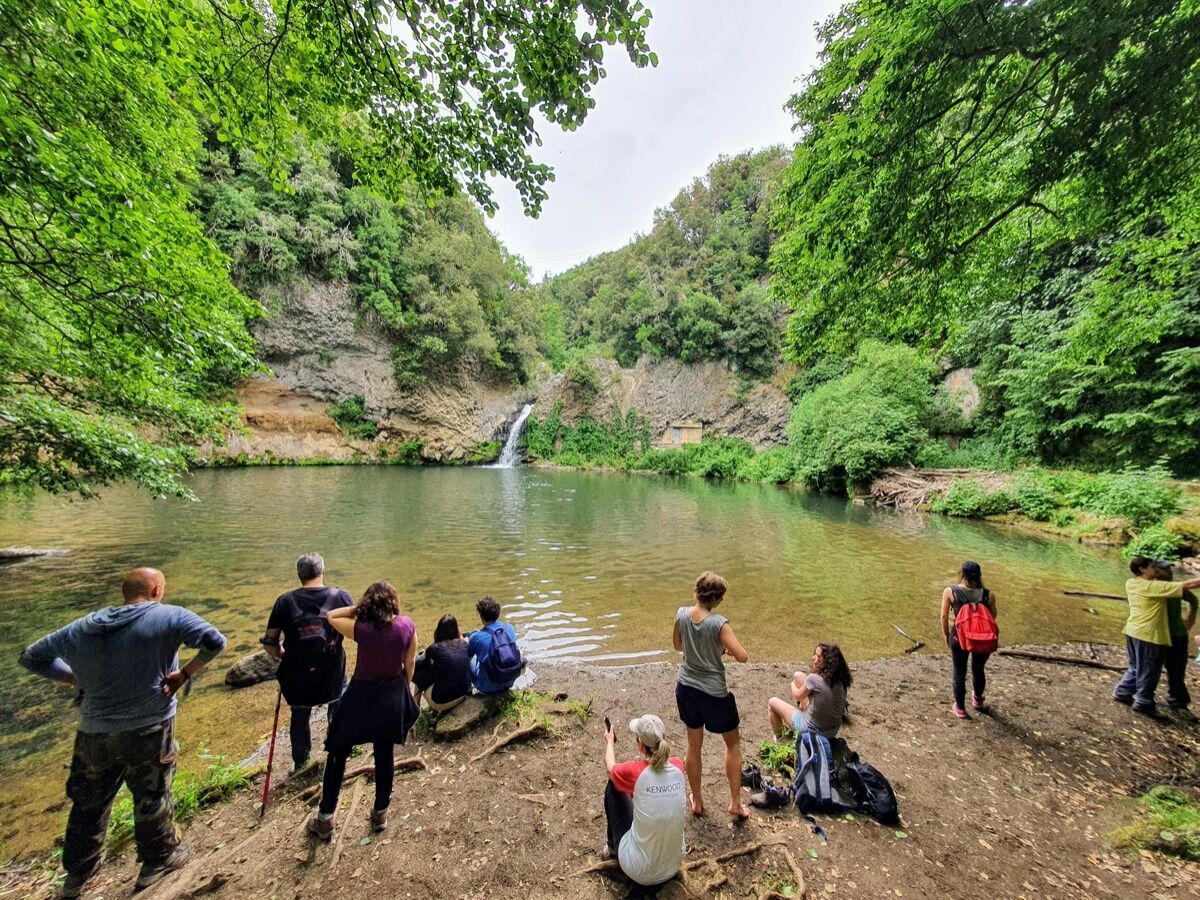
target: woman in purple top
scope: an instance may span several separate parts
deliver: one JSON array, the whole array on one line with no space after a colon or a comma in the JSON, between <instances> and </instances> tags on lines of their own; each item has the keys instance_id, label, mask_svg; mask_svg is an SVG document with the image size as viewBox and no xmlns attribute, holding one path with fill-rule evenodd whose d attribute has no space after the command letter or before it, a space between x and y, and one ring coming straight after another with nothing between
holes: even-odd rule
<instances>
[{"instance_id":1,"label":"woman in purple top","mask_svg":"<svg viewBox=\"0 0 1200 900\"><path fill-rule=\"evenodd\" d=\"M372 830L381 831L387 826L386 814L390 799L394 774L393 745L403 744L418 714L409 686L416 658L416 628L411 618L400 616L397 592L387 581L377 581L368 587L357 605L329 611L328 620L333 629L357 642L356 668L329 726L326 742L327 755L320 806L308 823L308 831L326 841L334 834L333 818L348 758L354 745L373 744L375 767L375 803L371 815Z\"/></svg>"}]
</instances>

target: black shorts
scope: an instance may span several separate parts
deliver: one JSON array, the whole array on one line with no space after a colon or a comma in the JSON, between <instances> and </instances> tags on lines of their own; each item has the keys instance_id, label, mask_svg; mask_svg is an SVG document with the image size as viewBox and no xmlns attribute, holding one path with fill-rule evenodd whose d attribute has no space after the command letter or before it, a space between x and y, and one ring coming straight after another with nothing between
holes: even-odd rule
<instances>
[{"instance_id":1,"label":"black shorts","mask_svg":"<svg viewBox=\"0 0 1200 900\"><path fill-rule=\"evenodd\" d=\"M700 690L677 682L676 698L679 715L685 726L690 729L704 728L711 733L722 734L736 730L739 726L740 719L734 694L730 692L723 697L715 697Z\"/></svg>"}]
</instances>

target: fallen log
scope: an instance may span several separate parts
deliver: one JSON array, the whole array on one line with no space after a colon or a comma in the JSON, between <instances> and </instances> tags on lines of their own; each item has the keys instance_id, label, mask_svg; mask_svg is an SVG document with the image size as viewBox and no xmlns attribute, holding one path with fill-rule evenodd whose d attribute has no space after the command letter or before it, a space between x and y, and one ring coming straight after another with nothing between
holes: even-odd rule
<instances>
[{"instance_id":1,"label":"fallen log","mask_svg":"<svg viewBox=\"0 0 1200 900\"><path fill-rule=\"evenodd\" d=\"M1068 596L1085 597L1099 598L1115 600L1127 602L1126 596L1105 593L1101 593L1082 591L1065 590L1061 593Z\"/></svg>"},{"instance_id":2,"label":"fallen log","mask_svg":"<svg viewBox=\"0 0 1200 900\"><path fill-rule=\"evenodd\" d=\"M551 733L548 725L541 720L528 726L518 729L510 734L496 740L493 744L483 751L470 759L470 763L475 763L493 754L502 748L537 735L545 735Z\"/></svg>"},{"instance_id":3,"label":"fallen log","mask_svg":"<svg viewBox=\"0 0 1200 900\"><path fill-rule=\"evenodd\" d=\"M997 651L998 655L1058 664L1075 665L1117 672L1125 672L1127 667L1079 657L1073 657L1050 654L1043 654L1026 651L1004 648Z\"/></svg>"}]
</instances>

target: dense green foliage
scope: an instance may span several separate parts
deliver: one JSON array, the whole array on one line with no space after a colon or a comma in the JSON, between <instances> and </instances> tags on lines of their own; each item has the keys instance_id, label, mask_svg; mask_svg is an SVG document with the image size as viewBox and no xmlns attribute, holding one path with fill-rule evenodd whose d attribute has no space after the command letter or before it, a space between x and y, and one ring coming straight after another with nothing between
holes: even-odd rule
<instances>
[{"instance_id":1,"label":"dense green foliage","mask_svg":"<svg viewBox=\"0 0 1200 900\"><path fill-rule=\"evenodd\" d=\"M365 416L365 403L363 395L353 395L328 408L326 412L338 425L341 430L350 437L369 439L375 437L378 432L377 424Z\"/></svg>"},{"instance_id":2,"label":"dense green foliage","mask_svg":"<svg viewBox=\"0 0 1200 900\"><path fill-rule=\"evenodd\" d=\"M1016 3L988 0L886 4L862 0L850 3L822 28L822 63L790 103L802 137L781 186L774 220L780 234L771 254L774 294L794 307L787 346L799 362L826 366L872 335L941 351L963 365L976 365L985 404L977 428L1011 457L1099 467L1164 460L1176 473L1200 473L1200 274L1200 172L1194 164L1200 152L1200 9L1191 3L1149 0L1099 5L1081 0Z\"/></svg>"},{"instance_id":3,"label":"dense green foliage","mask_svg":"<svg viewBox=\"0 0 1200 900\"><path fill-rule=\"evenodd\" d=\"M250 785L247 771L238 765L218 760L198 775L187 772L178 772L173 785L173 814L176 822L184 824L205 808L229 798L236 792ZM113 806L106 843L107 850L114 851L120 849L134 838L134 807L132 795L123 787Z\"/></svg>"},{"instance_id":4,"label":"dense green foliage","mask_svg":"<svg viewBox=\"0 0 1200 900\"><path fill-rule=\"evenodd\" d=\"M537 315L526 291L527 275L521 261L507 253L487 228L479 211L460 193L423 201L414 186L401 187L392 203L347 179L348 161L343 154L300 145L287 192L277 191L257 157L220 150L208 154L203 168L205 179L198 190L200 216L229 260L235 283L270 306L273 290L303 281L349 280L361 313L376 317L390 337L397 382L402 389L415 386L448 365L466 361L493 373L524 380L537 352Z\"/></svg>"},{"instance_id":5,"label":"dense green foliage","mask_svg":"<svg viewBox=\"0 0 1200 900\"><path fill-rule=\"evenodd\" d=\"M533 112L566 129L580 125L593 103L591 92L604 73L604 47L620 44L636 65L655 64L643 37L650 15L637 0L570 0L343 4L320 0L205 0L201 2L0 0L0 357L0 483L77 491L128 476L156 491L182 491L176 479L189 441L219 433L233 411L210 401L254 364L245 322L259 307L232 287L223 258L190 209L201 151L227 145L262 160L264 178L286 191L297 157L297 132L314 145L336 146L345 160L343 183L374 188L399 201L411 187L450 192L458 184L485 207L492 202L485 176L495 173L513 181L528 210L537 211L552 173L528 153L537 139ZM418 314L416 345L424 352L439 352ZM460 285L436 282L428 290L457 294ZM392 324L407 331L413 323L399 315ZM472 348L491 359L493 348L481 343ZM324 258L334 269L342 264L334 251ZM447 229L463 224L447 212ZM463 276L471 289L481 275Z\"/></svg>"},{"instance_id":6,"label":"dense green foliage","mask_svg":"<svg viewBox=\"0 0 1200 900\"><path fill-rule=\"evenodd\" d=\"M556 366L565 364L567 348L598 348L610 353L625 366L644 354L679 358L687 362L727 358L752 377L773 372L778 360L779 333L775 305L763 287L771 241L769 214L777 178L788 157L781 147L719 159L665 208L657 210L650 233L613 252L602 254L547 281L538 289L543 329L543 352Z\"/></svg>"},{"instance_id":7,"label":"dense green foliage","mask_svg":"<svg viewBox=\"0 0 1200 900\"><path fill-rule=\"evenodd\" d=\"M911 463L940 421L951 417L943 401L935 392L935 367L925 354L907 347L867 341L860 346L847 373L824 382L797 397L788 432L790 446L798 460L798 476L807 483L822 490L843 490L867 480L884 467Z\"/></svg>"}]
</instances>

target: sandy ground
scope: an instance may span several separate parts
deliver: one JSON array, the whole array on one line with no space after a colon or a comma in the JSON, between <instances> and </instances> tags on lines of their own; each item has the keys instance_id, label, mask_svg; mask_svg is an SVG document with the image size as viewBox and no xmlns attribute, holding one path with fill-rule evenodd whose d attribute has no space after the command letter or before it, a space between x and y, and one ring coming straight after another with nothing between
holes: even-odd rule
<instances>
[{"instance_id":1,"label":"sandy ground","mask_svg":"<svg viewBox=\"0 0 1200 900\"><path fill-rule=\"evenodd\" d=\"M819 817L829 839L825 842L792 810L760 812L738 827L728 820L719 739L706 740L704 755L706 816L688 823L689 862L765 841L782 842L721 865L701 867L659 896L754 897L795 884L782 851L790 848L812 897L1200 897L1200 866L1160 856L1113 851L1105 835L1133 817L1133 797L1160 782L1196 785L1200 725L1145 720L1109 699L1115 672L996 657L989 663L989 712L958 722L949 711L949 658L918 657L857 664L846 741L893 781L904 825L894 830L864 818ZM663 715L680 750L684 736L673 706L673 668L658 664L620 669L541 667L538 689L561 689L594 703L586 723L572 716L551 716L559 734L515 745L474 764L469 760L492 742L492 723L455 745L416 736L396 756L422 755L429 769L397 777L388 831L372 838L367 820L372 794L367 778L346 785L336 818L339 836L331 845L310 840L302 829L311 808L299 795L314 779L285 780L286 762L277 767L282 784L265 819L259 822L256 791L200 815L186 833L197 854L188 867L138 896L147 900L171 897L393 897L598 898L636 896L625 881L602 874L573 874L597 861L603 840L603 716L619 724L618 756L629 757L634 747L623 722L648 710ZM742 715L743 752L750 760L767 734L765 698L785 692L793 666L755 664L729 667ZM128 898L137 870L130 853L107 863L85 897ZM47 896L46 881L10 873L9 896ZM1120 661L1116 648L1096 648L1104 661Z\"/></svg>"}]
</instances>

